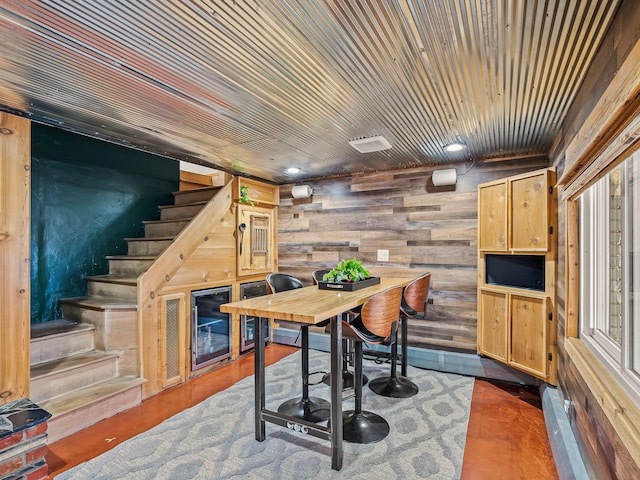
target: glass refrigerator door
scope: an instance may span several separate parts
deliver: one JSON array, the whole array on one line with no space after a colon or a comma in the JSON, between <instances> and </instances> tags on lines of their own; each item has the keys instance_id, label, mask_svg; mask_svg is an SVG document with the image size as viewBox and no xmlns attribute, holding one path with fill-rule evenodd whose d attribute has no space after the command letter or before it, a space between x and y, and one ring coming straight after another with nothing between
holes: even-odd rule
<instances>
[{"instance_id":1,"label":"glass refrigerator door","mask_svg":"<svg viewBox=\"0 0 640 480\"><path fill-rule=\"evenodd\" d=\"M255 339L256 317L249 317L243 316L242 325L243 323L243 328L241 341L242 343L241 347L241 351L249 350L254 347L255 343ZM263 324L266 328L265 333L265 343L269 343L270 339L269 323L268 319L263 319L265 323Z\"/></svg>"},{"instance_id":2,"label":"glass refrigerator door","mask_svg":"<svg viewBox=\"0 0 640 480\"><path fill-rule=\"evenodd\" d=\"M256 317L241 315L241 326L240 351L243 352L247 351L253 348L255 343L255 323ZM266 281L261 281L257 282L252 282L241 285L241 298L244 299L267 295L266 285ZM268 322L266 322L267 329L265 335L265 341L269 341L269 335Z\"/></svg>"},{"instance_id":3,"label":"glass refrigerator door","mask_svg":"<svg viewBox=\"0 0 640 480\"><path fill-rule=\"evenodd\" d=\"M192 337L192 370L196 369L231 356L231 327L230 314L220 313L220 305L230 302L230 287L192 292L192 308L193 312Z\"/></svg>"}]
</instances>

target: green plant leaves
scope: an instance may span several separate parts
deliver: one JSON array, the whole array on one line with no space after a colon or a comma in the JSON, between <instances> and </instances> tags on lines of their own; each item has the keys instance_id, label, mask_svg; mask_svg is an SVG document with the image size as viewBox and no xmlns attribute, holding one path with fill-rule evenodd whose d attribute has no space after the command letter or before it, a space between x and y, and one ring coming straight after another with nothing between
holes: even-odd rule
<instances>
[{"instance_id":1,"label":"green plant leaves","mask_svg":"<svg viewBox=\"0 0 640 480\"><path fill-rule=\"evenodd\" d=\"M368 270L362 266L361 262L354 258L348 260L340 261L336 267L323 276L323 280L334 283L343 282L356 282L370 277L371 276Z\"/></svg>"}]
</instances>

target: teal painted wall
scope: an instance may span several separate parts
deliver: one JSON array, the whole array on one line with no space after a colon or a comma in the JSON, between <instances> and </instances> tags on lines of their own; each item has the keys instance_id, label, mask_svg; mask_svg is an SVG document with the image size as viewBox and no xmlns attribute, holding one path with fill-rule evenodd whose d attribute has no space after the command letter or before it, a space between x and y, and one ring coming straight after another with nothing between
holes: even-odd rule
<instances>
[{"instance_id":1,"label":"teal painted wall","mask_svg":"<svg viewBox=\"0 0 640 480\"><path fill-rule=\"evenodd\" d=\"M63 318L58 299L86 295L87 289L84 276L108 273L108 263L104 256L127 254L126 237L144 237L143 220L159 219L158 205L173 204L171 193L179 187L179 162L46 126L32 123L31 245L31 323L39 323Z\"/></svg>"}]
</instances>

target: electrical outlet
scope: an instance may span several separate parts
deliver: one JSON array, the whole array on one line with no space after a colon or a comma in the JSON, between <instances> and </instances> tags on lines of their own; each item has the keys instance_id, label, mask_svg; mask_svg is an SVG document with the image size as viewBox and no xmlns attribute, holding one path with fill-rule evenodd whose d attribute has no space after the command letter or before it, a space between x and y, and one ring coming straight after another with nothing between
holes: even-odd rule
<instances>
[{"instance_id":1,"label":"electrical outlet","mask_svg":"<svg viewBox=\"0 0 640 480\"><path fill-rule=\"evenodd\" d=\"M389 261L389 250L383 249L385 250L380 249L378 250L377 251L377 261L381 262L385 262Z\"/></svg>"}]
</instances>

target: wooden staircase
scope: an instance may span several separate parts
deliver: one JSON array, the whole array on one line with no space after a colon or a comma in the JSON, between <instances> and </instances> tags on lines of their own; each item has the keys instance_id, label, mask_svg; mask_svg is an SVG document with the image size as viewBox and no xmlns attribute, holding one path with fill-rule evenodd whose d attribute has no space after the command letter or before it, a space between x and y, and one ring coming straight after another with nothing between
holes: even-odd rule
<instances>
[{"instance_id":1,"label":"wooden staircase","mask_svg":"<svg viewBox=\"0 0 640 480\"><path fill-rule=\"evenodd\" d=\"M161 252L168 247L176 236L222 187L209 187L193 190L174 192L174 205L160 206L160 220L145 221L145 238L127 238L128 255L108 256L109 274L87 277L88 296L60 299L64 319L32 326L31 351L31 375L30 398L52 414L48 431L50 443L141 403L140 359L138 331L137 278L150 267Z\"/></svg>"}]
</instances>

